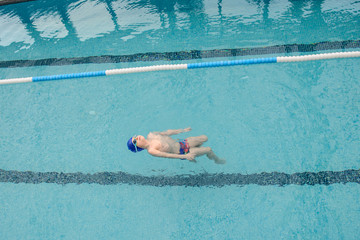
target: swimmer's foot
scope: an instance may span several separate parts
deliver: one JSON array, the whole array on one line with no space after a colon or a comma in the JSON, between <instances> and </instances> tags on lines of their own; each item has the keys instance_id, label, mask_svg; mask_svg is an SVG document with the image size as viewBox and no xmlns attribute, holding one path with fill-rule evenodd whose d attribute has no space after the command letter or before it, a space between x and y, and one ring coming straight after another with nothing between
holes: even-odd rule
<instances>
[{"instance_id":1,"label":"swimmer's foot","mask_svg":"<svg viewBox=\"0 0 360 240\"><path fill-rule=\"evenodd\" d=\"M212 151L208 153L207 156L209 159L214 160L216 164L225 164L226 162L226 160L225 159L221 159L217 156L212 152Z\"/></svg>"},{"instance_id":2,"label":"swimmer's foot","mask_svg":"<svg viewBox=\"0 0 360 240\"><path fill-rule=\"evenodd\" d=\"M225 164L226 162L226 160L224 159L222 159L218 158L220 159L214 160L216 164Z\"/></svg>"}]
</instances>

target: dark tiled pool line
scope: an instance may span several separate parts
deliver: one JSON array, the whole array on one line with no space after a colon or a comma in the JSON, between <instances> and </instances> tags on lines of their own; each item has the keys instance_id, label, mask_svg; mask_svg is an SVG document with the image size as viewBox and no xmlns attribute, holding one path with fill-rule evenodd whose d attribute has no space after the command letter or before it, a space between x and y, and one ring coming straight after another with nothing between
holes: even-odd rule
<instances>
[{"instance_id":1,"label":"dark tiled pool line","mask_svg":"<svg viewBox=\"0 0 360 240\"><path fill-rule=\"evenodd\" d=\"M290 174L278 172L248 174L244 175L239 173L221 173L217 174L203 173L192 175L158 176L145 176L123 172L102 172L91 174L81 173L43 172L4 170L0 169L0 182L7 183L25 183L29 184L52 183L64 185L67 184L88 184L111 185L122 184L159 187L170 186L201 187L221 187L231 185L243 186L252 184L264 186L269 186L273 185L277 186L294 185L327 185L339 183L360 183L360 170L355 170L351 169L342 171L303 172Z\"/></svg>"},{"instance_id":2,"label":"dark tiled pool line","mask_svg":"<svg viewBox=\"0 0 360 240\"><path fill-rule=\"evenodd\" d=\"M305 53L329 50L342 50L354 48L360 48L360 40L348 40L344 41L322 42L308 44L295 44L277 45L264 47L246 48L223 49L203 50L196 50L173 52L160 52L140 53L128 55L107 55L82 57L62 58L52 58L32 60L20 60L0 61L0 68L30 67L33 66L55 66L81 64L100 63L142 62L155 61L165 61L188 60L211 58L259 55L287 53L298 53L307 52Z\"/></svg>"}]
</instances>

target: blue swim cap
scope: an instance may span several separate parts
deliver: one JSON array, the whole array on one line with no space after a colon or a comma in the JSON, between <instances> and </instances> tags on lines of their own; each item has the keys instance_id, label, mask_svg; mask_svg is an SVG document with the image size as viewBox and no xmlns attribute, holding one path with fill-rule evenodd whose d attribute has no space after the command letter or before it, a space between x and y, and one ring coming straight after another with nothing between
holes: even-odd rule
<instances>
[{"instance_id":1,"label":"blue swim cap","mask_svg":"<svg viewBox=\"0 0 360 240\"><path fill-rule=\"evenodd\" d=\"M132 141L133 137L132 137L128 140L127 145L129 150L135 153L144 150L143 148L138 147L135 145L134 145Z\"/></svg>"}]
</instances>

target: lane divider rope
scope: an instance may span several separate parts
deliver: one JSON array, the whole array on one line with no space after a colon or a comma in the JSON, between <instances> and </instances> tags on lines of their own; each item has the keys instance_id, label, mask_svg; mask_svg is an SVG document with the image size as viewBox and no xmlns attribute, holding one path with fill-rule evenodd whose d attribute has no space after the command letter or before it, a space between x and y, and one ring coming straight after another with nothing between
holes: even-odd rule
<instances>
[{"instance_id":1,"label":"lane divider rope","mask_svg":"<svg viewBox=\"0 0 360 240\"><path fill-rule=\"evenodd\" d=\"M308 61L332 59L343 58L351 58L360 57L360 51L353 51L351 52L341 52L318 54L298 56L280 57L260 58L225 61L221 61L197 63L181 64L159 65L141 67L117 69L106 70L102 71L88 72L77 73L58 75L19 78L5 79L0 80L0 84L11 84L31 82L37 82L70 79L105 76L123 74L157 71L162 71L190 69L205 68L220 67L242 65L262 64L269 63L299 62Z\"/></svg>"}]
</instances>

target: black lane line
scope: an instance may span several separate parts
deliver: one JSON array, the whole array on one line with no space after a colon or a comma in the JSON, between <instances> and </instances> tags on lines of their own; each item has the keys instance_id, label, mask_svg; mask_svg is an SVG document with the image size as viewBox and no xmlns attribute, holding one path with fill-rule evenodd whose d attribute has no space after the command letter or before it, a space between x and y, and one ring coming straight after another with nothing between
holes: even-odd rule
<instances>
[{"instance_id":1,"label":"black lane line","mask_svg":"<svg viewBox=\"0 0 360 240\"><path fill-rule=\"evenodd\" d=\"M52 183L61 184L61 185L74 183L77 184L92 184L109 185L122 184L159 187L170 186L201 187L205 186L212 187L221 187L231 185L237 185L241 186L253 184L264 186L269 186L273 185L277 186L294 185L327 185L339 183L360 183L360 170L355 170L351 169L342 171L303 172L290 174L278 172L248 174L244 175L239 173L224 173L214 174L204 173L193 175L157 176L144 176L135 174L131 174L123 172L100 172L92 174L87 173L38 172L28 171L0 170L0 182L7 183L25 183L29 184Z\"/></svg>"},{"instance_id":2,"label":"black lane line","mask_svg":"<svg viewBox=\"0 0 360 240\"><path fill-rule=\"evenodd\" d=\"M355 48L360 48L360 40L348 40L346 41L323 42L308 44L292 44L250 48L221 49L205 50L196 50L173 52L160 52L140 53L128 55L107 55L83 57L61 58L52 58L32 60L20 60L0 61L0 68L32 67L33 66L56 66L82 64L98 63L96 64L105 63L138 62L143 61L143 62L154 61L165 61L188 60L211 58L226 57L257 55L261 55L283 53L291 53L314 52L328 50L341 50Z\"/></svg>"},{"instance_id":3,"label":"black lane line","mask_svg":"<svg viewBox=\"0 0 360 240\"><path fill-rule=\"evenodd\" d=\"M5 5L20 3L25 2L34 1L36 0L0 0L0 6Z\"/></svg>"}]
</instances>

